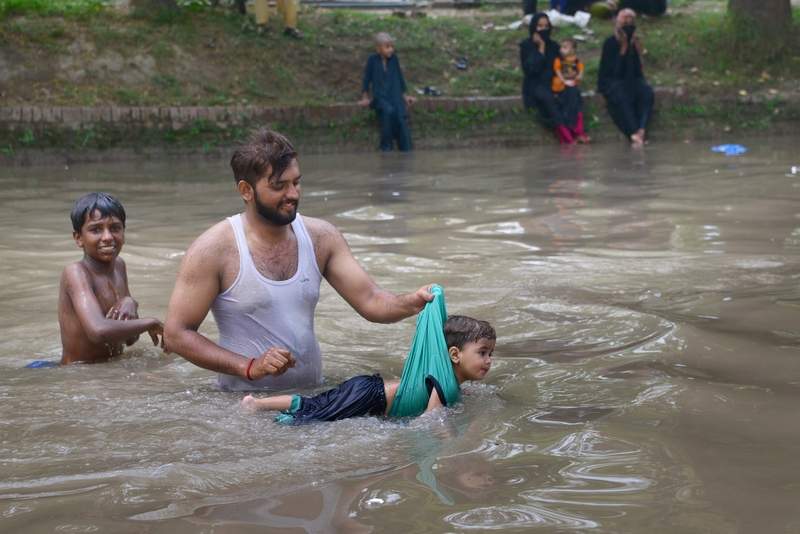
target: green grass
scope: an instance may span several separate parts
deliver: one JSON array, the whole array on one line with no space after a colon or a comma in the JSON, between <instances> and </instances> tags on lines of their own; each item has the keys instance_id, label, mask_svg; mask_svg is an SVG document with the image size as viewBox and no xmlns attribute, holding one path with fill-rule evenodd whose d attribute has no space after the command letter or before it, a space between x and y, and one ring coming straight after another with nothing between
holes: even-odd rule
<instances>
[{"instance_id":1,"label":"green grass","mask_svg":"<svg viewBox=\"0 0 800 534\"><path fill-rule=\"evenodd\" d=\"M102 11L106 6L105 0L0 0L0 19L11 16L20 15L57 16L83 17L96 14Z\"/></svg>"},{"instance_id":2,"label":"green grass","mask_svg":"<svg viewBox=\"0 0 800 534\"><path fill-rule=\"evenodd\" d=\"M259 34L251 17L241 17L228 8L209 8L200 0L171 14L168 18L127 16L106 9L102 0L0 0L0 44L14 49L30 80L35 78L38 92L11 79L4 88L7 104L74 105L133 104L150 105L300 105L352 101L357 98L364 61L373 50L372 37L377 31L387 31L395 37L398 54L411 92L432 84L449 96L518 96L521 83L518 43L528 35L525 28L515 31L482 30L482 26L491 20L498 28L516 19L514 13L476 10L467 17L398 17L344 10L327 11L304 8L298 20L306 38L298 42L282 36L280 18L272 17L266 34ZM705 96L734 95L741 89L751 93L775 87L797 92L795 80L800 79L799 48L800 10L794 9L794 46L777 59L768 57L777 47L737 47L736 33L722 11L702 9L709 1L675 0L667 17L641 18L637 23L647 51L644 60L647 77L656 86L682 86ZM612 30L611 21L593 20L590 27L595 33L579 45L579 54L586 66L583 88L594 89L602 43ZM553 32L556 40L581 32L570 26ZM469 64L468 70L456 70L453 60L465 56ZM67 74L61 66L66 55L71 71ZM68 17L68 13L93 15L89 17Z\"/></svg>"}]
</instances>

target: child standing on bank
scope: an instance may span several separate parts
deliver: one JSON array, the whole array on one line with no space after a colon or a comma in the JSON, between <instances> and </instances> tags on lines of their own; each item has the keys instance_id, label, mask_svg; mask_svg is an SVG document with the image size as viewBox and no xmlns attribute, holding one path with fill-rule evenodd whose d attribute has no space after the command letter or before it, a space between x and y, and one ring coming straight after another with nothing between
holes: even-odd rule
<instances>
[{"instance_id":1,"label":"child standing on bank","mask_svg":"<svg viewBox=\"0 0 800 534\"><path fill-rule=\"evenodd\" d=\"M578 142L586 144L590 140L584 130L581 93L578 86L583 76L584 66L577 55L577 41L568 38L561 41L559 55L554 61L554 76L552 82L552 91L556 96L564 117L566 126Z\"/></svg>"},{"instance_id":2,"label":"child standing on bank","mask_svg":"<svg viewBox=\"0 0 800 534\"><path fill-rule=\"evenodd\" d=\"M382 416L389 415L400 384L398 380L386 381L377 374L371 376L365 375L353 377L334 388L312 397L302 397L298 395L284 395L262 398L258 398L248 395L241 402L242 408L249 411L265 410L282 411L276 420L282 423L299 424L314 421L329 421L362 416ZM495 329L487 322L465 316L453 315L448 318L444 325L444 335L452 368L459 385L468 380L483 380L491 367L496 340ZM429 397L426 412L446 404L445 396L437 380L429 375L425 380Z\"/></svg>"},{"instance_id":3,"label":"child standing on bank","mask_svg":"<svg viewBox=\"0 0 800 534\"><path fill-rule=\"evenodd\" d=\"M368 57L364 72L362 86L362 96L358 103L364 107L369 106L376 111L380 124L380 151L391 151L395 140L400 151L410 151L412 147L407 115L407 106L415 102L415 97L405 94L407 89L398 58L395 52L394 40L388 33L382 32L375 35L376 52Z\"/></svg>"},{"instance_id":4,"label":"child standing on bank","mask_svg":"<svg viewBox=\"0 0 800 534\"><path fill-rule=\"evenodd\" d=\"M77 246L83 250L83 259L65 267L60 283L58 311L62 348L62 365L78 362L93 363L105 361L121 353L125 344L132 345L141 333L147 332L156 346L160 343L163 349L163 324L157 318L138 318L138 303L130 296L125 263L118 257L125 240L125 210L117 199L105 193L95 192L81 197L75 202L71 214L73 237Z\"/></svg>"}]
</instances>

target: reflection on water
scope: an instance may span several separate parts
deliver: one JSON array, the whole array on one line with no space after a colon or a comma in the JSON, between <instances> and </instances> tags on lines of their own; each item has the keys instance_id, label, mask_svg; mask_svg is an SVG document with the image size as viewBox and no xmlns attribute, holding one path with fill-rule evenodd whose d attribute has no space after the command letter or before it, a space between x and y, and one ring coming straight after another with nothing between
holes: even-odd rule
<instances>
[{"instance_id":1,"label":"reflection on water","mask_svg":"<svg viewBox=\"0 0 800 534\"><path fill-rule=\"evenodd\" d=\"M55 312L60 270L80 255L70 240L69 209L78 194L104 189L120 196L129 215L125 250L132 290L144 314L163 316L178 264L187 245L206 227L241 208L223 160L9 169L0 170L0 275L0 368L0 524L4 531L132 532L263 531L277 532L460 531L597 530L607 532L789 532L800 528L796 410L800 388L800 290L800 182L785 170L796 162L797 140L750 141L748 155L729 159L694 145L655 145L638 152L615 146L595 146L557 153L546 147L524 150L304 157L303 213L328 219L343 231L358 258L384 287L401 292L435 280L447 288L449 310L491 320L499 334L496 363L486 383L467 385L463 405L408 422L363 419L288 428L237 411L239 396L215 391L211 374L142 343L107 365L31 370L21 368L32 359L58 359L60 350ZM372 325L362 320L325 285L316 319L329 384L359 372L398 376L414 324ZM217 331L210 316L201 329L213 338Z\"/></svg>"}]
</instances>

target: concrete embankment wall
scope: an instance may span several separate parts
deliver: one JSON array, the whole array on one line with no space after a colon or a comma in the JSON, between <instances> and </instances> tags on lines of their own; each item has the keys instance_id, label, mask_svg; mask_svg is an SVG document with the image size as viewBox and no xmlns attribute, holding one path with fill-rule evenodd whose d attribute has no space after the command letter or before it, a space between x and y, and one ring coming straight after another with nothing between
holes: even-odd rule
<instances>
[{"instance_id":1,"label":"concrete embankment wall","mask_svg":"<svg viewBox=\"0 0 800 534\"><path fill-rule=\"evenodd\" d=\"M377 122L372 112L353 103L283 107L236 106L216 107L42 107L32 106L0 107L0 157L7 161L34 162L49 155L50 159L86 160L120 157L125 154L212 153L235 144L256 127L266 125L288 134L303 152L375 150L377 142ZM526 145L555 142L552 134L537 123L535 113L523 110L519 97L487 97L461 98L423 97L411 108L410 117L415 146L422 149L491 145ZM651 127L652 137L664 139L710 137L735 130L746 130L750 133L797 133L800 129L800 106L797 101L736 98L726 101L690 96L679 90L656 89L656 112ZM595 141L622 139L606 112L601 96L587 93L584 99L586 122Z\"/></svg>"}]
</instances>

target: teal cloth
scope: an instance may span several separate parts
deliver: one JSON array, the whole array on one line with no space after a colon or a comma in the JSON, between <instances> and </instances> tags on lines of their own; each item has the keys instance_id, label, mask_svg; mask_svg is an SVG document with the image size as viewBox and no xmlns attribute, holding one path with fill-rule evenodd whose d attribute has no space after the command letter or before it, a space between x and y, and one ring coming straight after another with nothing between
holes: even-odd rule
<instances>
[{"instance_id":1,"label":"teal cloth","mask_svg":"<svg viewBox=\"0 0 800 534\"><path fill-rule=\"evenodd\" d=\"M290 425L294 423L294 417L292 414L296 413L301 407L302 400L301 396L296 394L292 396L291 404L289 409L280 413L276 417L275 415L274 421L280 424Z\"/></svg>"},{"instance_id":2,"label":"teal cloth","mask_svg":"<svg viewBox=\"0 0 800 534\"><path fill-rule=\"evenodd\" d=\"M430 288L435 299L427 303L417 319L416 329L408 356L405 362L399 386L389 416L394 417L411 417L421 415L427 407L430 395L426 383L426 377L433 376L440 385L445 398L441 400L448 406L457 403L460 397L460 389L449 356L443 329L447 316L444 292L441 286L435 285Z\"/></svg>"}]
</instances>

